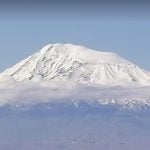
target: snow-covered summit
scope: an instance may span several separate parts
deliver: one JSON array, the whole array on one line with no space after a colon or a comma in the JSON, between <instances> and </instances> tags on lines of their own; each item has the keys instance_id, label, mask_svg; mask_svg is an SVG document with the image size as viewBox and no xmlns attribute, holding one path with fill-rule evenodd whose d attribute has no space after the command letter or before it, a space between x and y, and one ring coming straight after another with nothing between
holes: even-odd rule
<instances>
[{"instance_id":1,"label":"snow-covered summit","mask_svg":"<svg viewBox=\"0 0 150 150\"><path fill-rule=\"evenodd\" d=\"M97 63L100 62L115 63L119 64L120 63L124 63L131 64L130 62L122 58L118 55L116 53L110 52L95 51L86 47L77 45L69 44L62 44L56 43L58 44L49 44L47 45L40 51L41 55L46 54L49 50L53 48L54 51L59 51L63 54L67 54L71 56L72 58L89 62L93 62Z\"/></svg>"},{"instance_id":2,"label":"snow-covered summit","mask_svg":"<svg viewBox=\"0 0 150 150\"><path fill-rule=\"evenodd\" d=\"M145 86L146 85L150 85L150 76L148 72L147 72L116 54L111 52L107 52L95 51L91 49L81 46L69 44L49 44L36 53L35 53L17 64L13 68L9 68L0 75L1 77L6 75L12 76L15 80L20 81L26 80L39 81L43 79L47 80L60 81L71 81L75 82L92 84L111 85L141 85Z\"/></svg>"}]
</instances>

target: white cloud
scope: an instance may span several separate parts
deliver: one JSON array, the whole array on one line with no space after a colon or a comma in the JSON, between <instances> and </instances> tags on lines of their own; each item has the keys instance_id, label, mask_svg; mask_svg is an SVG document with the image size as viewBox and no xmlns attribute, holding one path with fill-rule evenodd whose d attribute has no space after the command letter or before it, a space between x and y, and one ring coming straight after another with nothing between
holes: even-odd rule
<instances>
[{"instance_id":1,"label":"white cloud","mask_svg":"<svg viewBox=\"0 0 150 150\"><path fill-rule=\"evenodd\" d=\"M37 82L25 81L17 82L10 77L4 77L4 78L0 80L0 103L1 105L9 103L29 103L50 102L63 102L68 101L66 102L76 101L74 100L80 101L80 100L89 102L93 101L97 101L104 104L110 103L125 104L132 104L137 103L146 104L150 105L149 103L150 99L150 87L119 87L117 87L95 86L83 84L77 84L73 82L65 82L43 81Z\"/></svg>"}]
</instances>

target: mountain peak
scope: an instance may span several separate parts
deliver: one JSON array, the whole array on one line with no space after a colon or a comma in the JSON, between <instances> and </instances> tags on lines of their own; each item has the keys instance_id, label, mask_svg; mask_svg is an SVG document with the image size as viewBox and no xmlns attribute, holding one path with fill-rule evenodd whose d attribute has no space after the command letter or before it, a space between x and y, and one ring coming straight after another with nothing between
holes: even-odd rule
<instances>
[{"instance_id":1,"label":"mountain peak","mask_svg":"<svg viewBox=\"0 0 150 150\"><path fill-rule=\"evenodd\" d=\"M134 84L143 85L150 85L150 77L149 73L148 73L137 66L119 56L119 55L112 52L106 52L96 51L86 47L77 45L69 44L64 44L59 43L55 44L49 44L44 47L39 51L30 56L17 64L14 67L10 68L3 72L1 76L7 75L12 76L15 80L19 81L26 80L39 81L43 79L45 80L64 81L71 81L75 82L93 84L108 85L112 86L113 85L136 85Z\"/></svg>"}]
</instances>

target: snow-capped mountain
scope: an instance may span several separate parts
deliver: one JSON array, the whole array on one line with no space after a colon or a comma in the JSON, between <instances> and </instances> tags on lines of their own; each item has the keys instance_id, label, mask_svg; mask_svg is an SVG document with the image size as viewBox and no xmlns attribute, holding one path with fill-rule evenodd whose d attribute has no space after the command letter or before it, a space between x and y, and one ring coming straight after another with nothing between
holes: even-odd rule
<instances>
[{"instance_id":1,"label":"snow-capped mountain","mask_svg":"<svg viewBox=\"0 0 150 150\"><path fill-rule=\"evenodd\" d=\"M149 150L150 128L150 86L145 86L150 84L150 73L142 69L114 53L96 51L80 46L68 44L51 44L43 48L43 49L3 72L0 76L0 150L16 149L23 150L35 150L42 149L47 150L70 149L74 150L85 149L97 150L101 149L114 150L121 150L125 149L132 150Z\"/></svg>"},{"instance_id":2,"label":"snow-capped mountain","mask_svg":"<svg viewBox=\"0 0 150 150\"><path fill-rule=\"evenodd\" d=\"M8 69L1 74L1 76L8 75L12 76L15 80L20 81L28 79L28 80L37 81L44 79L52 80L57 81L73 81L81 83L88 83L106 85L128 85L132 84L145 85L150 85L150 77L149 73L143 70L137 66L126 60L122 58L116 54L111 52L107 52L95 51L91 49L81 46L69 44L49 44L40 50L39 52L35 53L17 64L13 67Z\"/></svg>"}]
</instances>

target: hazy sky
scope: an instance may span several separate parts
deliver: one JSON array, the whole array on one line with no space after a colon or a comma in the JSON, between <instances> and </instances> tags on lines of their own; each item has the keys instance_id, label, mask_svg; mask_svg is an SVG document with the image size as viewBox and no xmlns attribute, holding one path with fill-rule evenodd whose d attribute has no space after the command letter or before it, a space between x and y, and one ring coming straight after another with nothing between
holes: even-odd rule
<instances>
[{"instance_id":1,"label":"hazy sky","mask_svg":"<svg viewBox=\"0 0 150 150\"><path fill-rule=\"evenodd\" d=\"M134 63L146 69L150 70L150 65L149 61L150 53L150 4L146 1L112 1L110 2L105 0L105 2L101 1L71 1L56 1L54 2L46 0L41 1L35 0L30 0L14 1L10 2L5 0L5 2L0 1L0 71L1 71L13 65L27 56L40 49L44 46L49 43L70 43L83 45L97 50L110 51L116 52L123 57L128 59Z\"/></svg>"}]
</instances>

